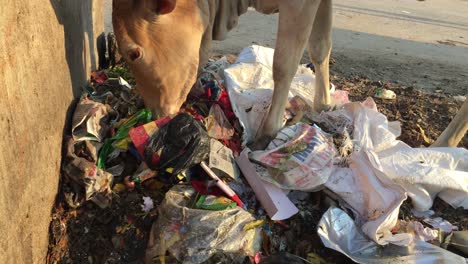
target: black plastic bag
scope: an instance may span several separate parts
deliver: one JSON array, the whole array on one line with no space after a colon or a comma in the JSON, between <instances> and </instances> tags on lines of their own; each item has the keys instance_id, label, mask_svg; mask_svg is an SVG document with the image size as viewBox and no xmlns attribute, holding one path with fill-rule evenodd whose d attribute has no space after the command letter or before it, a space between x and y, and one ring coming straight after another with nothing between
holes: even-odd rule
<instances>
[{"instance_id":1,"label":"black plastic bag","mask_svg":"<svg viewBox=\"0 0 468 264\"><path fill-rule=\"evenodd\" d=\"M152 170L159 170L169 168L173 168L171 176L176 176L181 172L194 166L207 159L209 155L210 147L210 139L206 131L200 121L195 120L190 114L182 113L176 116L166 125L152 135L148 144L145 148L144 157L147 164ZM159 156L159 160L155 165L154 160L155 155Z\"/></svg>"}]
</instances>

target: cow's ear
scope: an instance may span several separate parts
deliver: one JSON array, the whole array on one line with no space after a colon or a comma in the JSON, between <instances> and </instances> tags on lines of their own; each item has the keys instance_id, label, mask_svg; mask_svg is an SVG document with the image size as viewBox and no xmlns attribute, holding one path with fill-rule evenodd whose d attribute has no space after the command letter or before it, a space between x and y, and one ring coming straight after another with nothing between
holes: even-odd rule
<instances>
[{"instance_id":1,"label":"cow's ear","mask_svg":"<svg viewBox=\"0 0 468 264\"><path fill-rule=\"evenodd\" d=\"M176 4L176 0L147 0L148 8L154 12L159 15L162 15L167 14L171 12L175 9Z\"/></svg>"}]
</instances>

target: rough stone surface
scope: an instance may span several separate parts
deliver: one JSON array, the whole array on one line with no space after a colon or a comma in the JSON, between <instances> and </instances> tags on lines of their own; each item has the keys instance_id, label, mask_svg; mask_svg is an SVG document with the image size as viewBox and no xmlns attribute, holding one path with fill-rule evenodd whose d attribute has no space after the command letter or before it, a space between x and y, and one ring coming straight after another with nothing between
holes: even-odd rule
<instances>
[{"instance_id":1,"label":"rough stone surface","mask_svg":"<svg viewBox=\"0 0 468 264\"><path fill-rule=\"evenodd\" d=\"M103 30L102 11L102 0L3 0L0 9L0 130L2 134L0 142L0 263L44 263L47 252L49 223L51 210L58 187L61 152L62 135L65 124L67 110L74 96L80 95L80 86L85 83L91 69L97 68L96 39Z\"/></svg>"}]
</instances>

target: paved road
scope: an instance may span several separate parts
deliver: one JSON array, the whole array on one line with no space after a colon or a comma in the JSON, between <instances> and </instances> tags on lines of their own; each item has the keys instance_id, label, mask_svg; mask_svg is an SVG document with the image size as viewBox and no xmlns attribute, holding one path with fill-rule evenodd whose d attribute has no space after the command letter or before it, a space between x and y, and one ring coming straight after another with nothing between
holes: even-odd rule
<instances>
[{"instance_id":1,"label":"paved road","mask_svg":"<svg viewBox=\"0 0 468 264\"><path fill-rule=\"evenodd\" d=\"M413 85L417 87L430 90L441 89L454 94L468 93L468 0L428 0L424 1L410 0L337 0L334 4L334 11L333 48L332 57L336 58L336 62L332 67L332 73L348 76L363 75L376 80L399 82L404 85ZM227 40L215 43L212 51L220 53L237 53L244 47L253 43L273 47L275 42L278 15L267 16L259 14L254 11L250 11L240 18L239 26L231 32ZM111 30L110 16L111 0L105 0L106 30Z\"/></svg>"}]
</instances>

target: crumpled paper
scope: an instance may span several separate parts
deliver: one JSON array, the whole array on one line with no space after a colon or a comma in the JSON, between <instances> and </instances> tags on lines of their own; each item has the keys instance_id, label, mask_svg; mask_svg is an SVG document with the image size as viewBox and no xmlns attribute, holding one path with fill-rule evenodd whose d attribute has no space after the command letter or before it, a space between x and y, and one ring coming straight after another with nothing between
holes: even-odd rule
<instances>
[{"instance_id":1,"label":"crumpled paper","mask_svg":"<svg viewBox=\"0 0 468 264\"><path fill-rule=\"evenodd\" d=\"M265 150L252 152L249 156L251 160L266 167L269 173L260 174L264 180L273 184L283 189L302 190L307 191L315 190L327 181L332 171L334 157L336 152L331 138L323 132L320 128L303 123L298 124L281 129Z\"/></svg>"},{"instance_id":2,"label":"crumpled paper","mask_svg":"<svg viewBox=\"0 0 468 264\"><path fill-rule=\"evenodd\" d=\"M85 192L86 200L90 200L92 201L102 208L106 207L110 204L112 191L111 188L113 178L112 174L101 169L96 166L95 162L97 158L97 152L98 148L91 141L75 142L71 137L66 140L67 151L64 160L63 171L65 176L74 181L85 188ZM84 147L80 145L84 143Z\"/></svg>"},{"instance_id":3,"label":"crumpled paper","mask_svg":"<svg viewBox=\"0 0 468 264\"><path fill-rule=\"evenodd\" d=\"M108 113L106 105L85 98L80 101L76 107L73 117L72 124L72 133L74 141L93 140L101 142L103 139L109 128L105 119Z\"/></svg>"}]
</instances>

